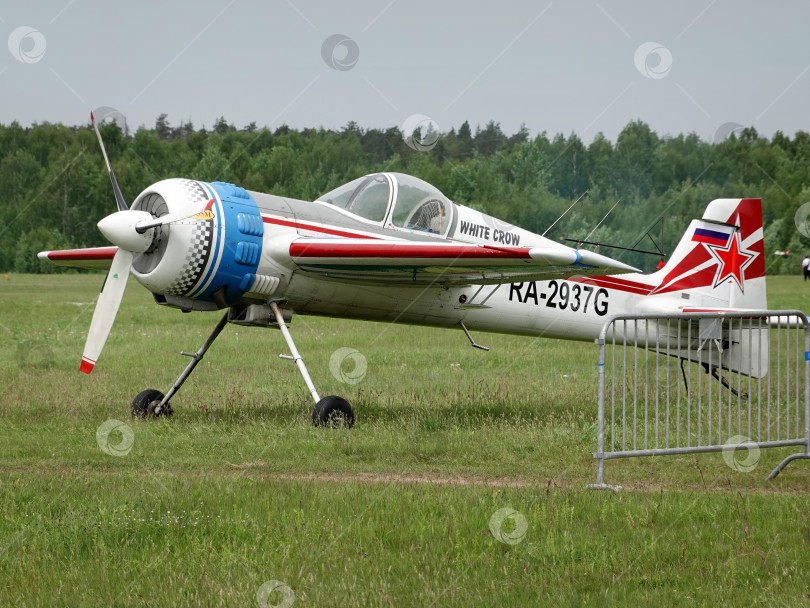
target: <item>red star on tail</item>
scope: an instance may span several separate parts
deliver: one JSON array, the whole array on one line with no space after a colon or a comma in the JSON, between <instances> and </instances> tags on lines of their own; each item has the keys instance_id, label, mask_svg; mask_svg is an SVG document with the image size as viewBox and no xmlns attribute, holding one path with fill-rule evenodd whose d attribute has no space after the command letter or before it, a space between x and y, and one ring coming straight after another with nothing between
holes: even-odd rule
<instances>
[{"instance_id":1,"label":"red star on tail","mask_svg":"<svg viewBox=\"0 0 810 608\"><path fill-rule=\"evenodd\" d=\"M744 292L744 270L753 260L756 256L756 254L741 248L739 237L739 233L735 232L730 242L726 247L722 247L710 245L708 247L713 256L718 260L718 268L714 283L714 288L723 283L726 279L731 278L738 284L740 290Z\"/></svg>"}]
</instances>

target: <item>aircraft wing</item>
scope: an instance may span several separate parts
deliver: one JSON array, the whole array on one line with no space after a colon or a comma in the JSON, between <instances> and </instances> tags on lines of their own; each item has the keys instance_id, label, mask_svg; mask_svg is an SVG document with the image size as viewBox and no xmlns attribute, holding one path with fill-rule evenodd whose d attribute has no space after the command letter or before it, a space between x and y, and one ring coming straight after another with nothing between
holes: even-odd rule
<instances>
[{"instance_id":1,"label":"aircraft wing","mask_svg":"<svg viewBox=\"0 0 810 608\"><path fill-rule=\"evenodd\" d=\"M477 244L433 243L370 239L332 239L300 238L290 244L289 253L292 260L300 270L330 278L373 283L432 284L497 284L531 280L546 280L576 276L597 276L638 271L630 266L593 252L561 246L537 247L506 247Z\"/></svg>"},{"instance_id":2,"label":"aircraft wing","mask_svg":"<svg viewBox=\"0 0 810 608\"><path fill-rule=\"evenodd\" d=\"M336 279L376 284L395 283L420 284L493 284L583 276L599 276L638 271L630 266L596 253L564 247L500 247L476 244L432 243L369 239L330 239L300 238L290 244L289 254L296 267L305 272ZM83 268L108 269L118 247L89 248L39 252L38 257L58 265Z\"/></svg>"},{"instance_id":3,"label":"aircraft wing","mask_svg":"<svg viewBox=\"0 0 810 608\"><path fill-rule=\"evenodd\" d=\"M95 269L109 269L113 258L118 248L114 246L103 247L76 249L53 251L45 251L38 253L38 258L49 261L54 264L64 266Z\"/></svg>"}]
</instances>

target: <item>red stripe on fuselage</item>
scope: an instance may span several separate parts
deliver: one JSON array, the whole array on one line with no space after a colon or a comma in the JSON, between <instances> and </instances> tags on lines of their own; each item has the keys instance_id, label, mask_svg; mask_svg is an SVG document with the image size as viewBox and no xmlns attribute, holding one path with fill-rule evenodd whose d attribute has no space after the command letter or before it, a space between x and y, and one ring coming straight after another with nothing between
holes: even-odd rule
<instances>
[{"instance_id":1,"label":"red stripe on fuselage","mask_svg":"<svg viewBox=\"0 0 810 608\"><path fill-rule=\"evenodd\" d=\"M354 233L303 223L264 216L262 216L263 222L281 226L290 227L303 230L316 232L349 238L375 239L380 237L369 236L364 234Z\"/></svg>"},{"instance_id":2,"label":"red stripe on fuselage","mask_svg":"<svg viewBox=\"0 0 810 608\"><path fill-rule=\"evenodd\" d=\"M594 285L638 295L649 295L654 288L648 285L611 276L599 276L601 277L581 278L575 278L567 279L570 281Z\"/></svg>"}]
</instances>

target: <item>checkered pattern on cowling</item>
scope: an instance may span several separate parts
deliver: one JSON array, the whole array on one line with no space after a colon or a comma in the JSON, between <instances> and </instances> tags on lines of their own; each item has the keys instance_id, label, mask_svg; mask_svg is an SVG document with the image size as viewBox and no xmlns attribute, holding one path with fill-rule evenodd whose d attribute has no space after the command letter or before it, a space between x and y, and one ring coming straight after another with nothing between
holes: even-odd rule
<instances>
[{"instance_id":1,"label":"checkered pattern on cowling","mask_svg":"<svg viewBox=\"0 0 810 608\"><path fill-rule=\"evenodd\" d=\"M201 185L196 181L184 179L180 179L180 184L186 196L187 204L198 203L206 203L211 199Z\"/></svg>"},{"instance_id":2,"label":"checkered pattern on cowling","mask_svg":"<svg viewBox=\"0 0 810 608\"><path fill-rule=\"evenodd\" d=\"M209 258L212 241L213 226L210 221L195 220L193 226L193 232L180 274L174 282L164 291L169 295L184 296L195 286L201 275ZM204 203L210 200L206 192L197 182L189 180L182 180L181 184L186 193L188 205L194 202Z\"/></svg>"}]
</instances>

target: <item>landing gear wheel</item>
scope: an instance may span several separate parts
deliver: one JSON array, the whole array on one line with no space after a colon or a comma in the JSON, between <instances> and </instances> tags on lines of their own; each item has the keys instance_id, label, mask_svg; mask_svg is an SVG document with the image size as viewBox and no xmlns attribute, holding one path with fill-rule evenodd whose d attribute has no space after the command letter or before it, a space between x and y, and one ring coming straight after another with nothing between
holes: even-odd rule
<instances>
[{"instance_id":1,"label":"landing gear wheel","mask_svg":"<svg viewBox=\"0 0 810 608\"><path fill-rule=\"evenodd\" d=\"M312 414L313 426L327 426L335 428L342 427L351 428L354 424L354 414L351 406L347 400L337 396L326 396L317 403Z\"/></svg>"},{"instance_id":2,"label":"landing gear wheel","mask_svg":"<svg viewBox=\"0 0 810 608\"><path fill-rule=\"evenodd\" d=\"M131 409L133 417L145 418L146 417L171 416L173 411L169 403L165 404L161 410L156 413L155 409L164 397L163 393L155 389L147 389L138 394L133 401L131 405Z\"/></svg>"}]
</instances>

